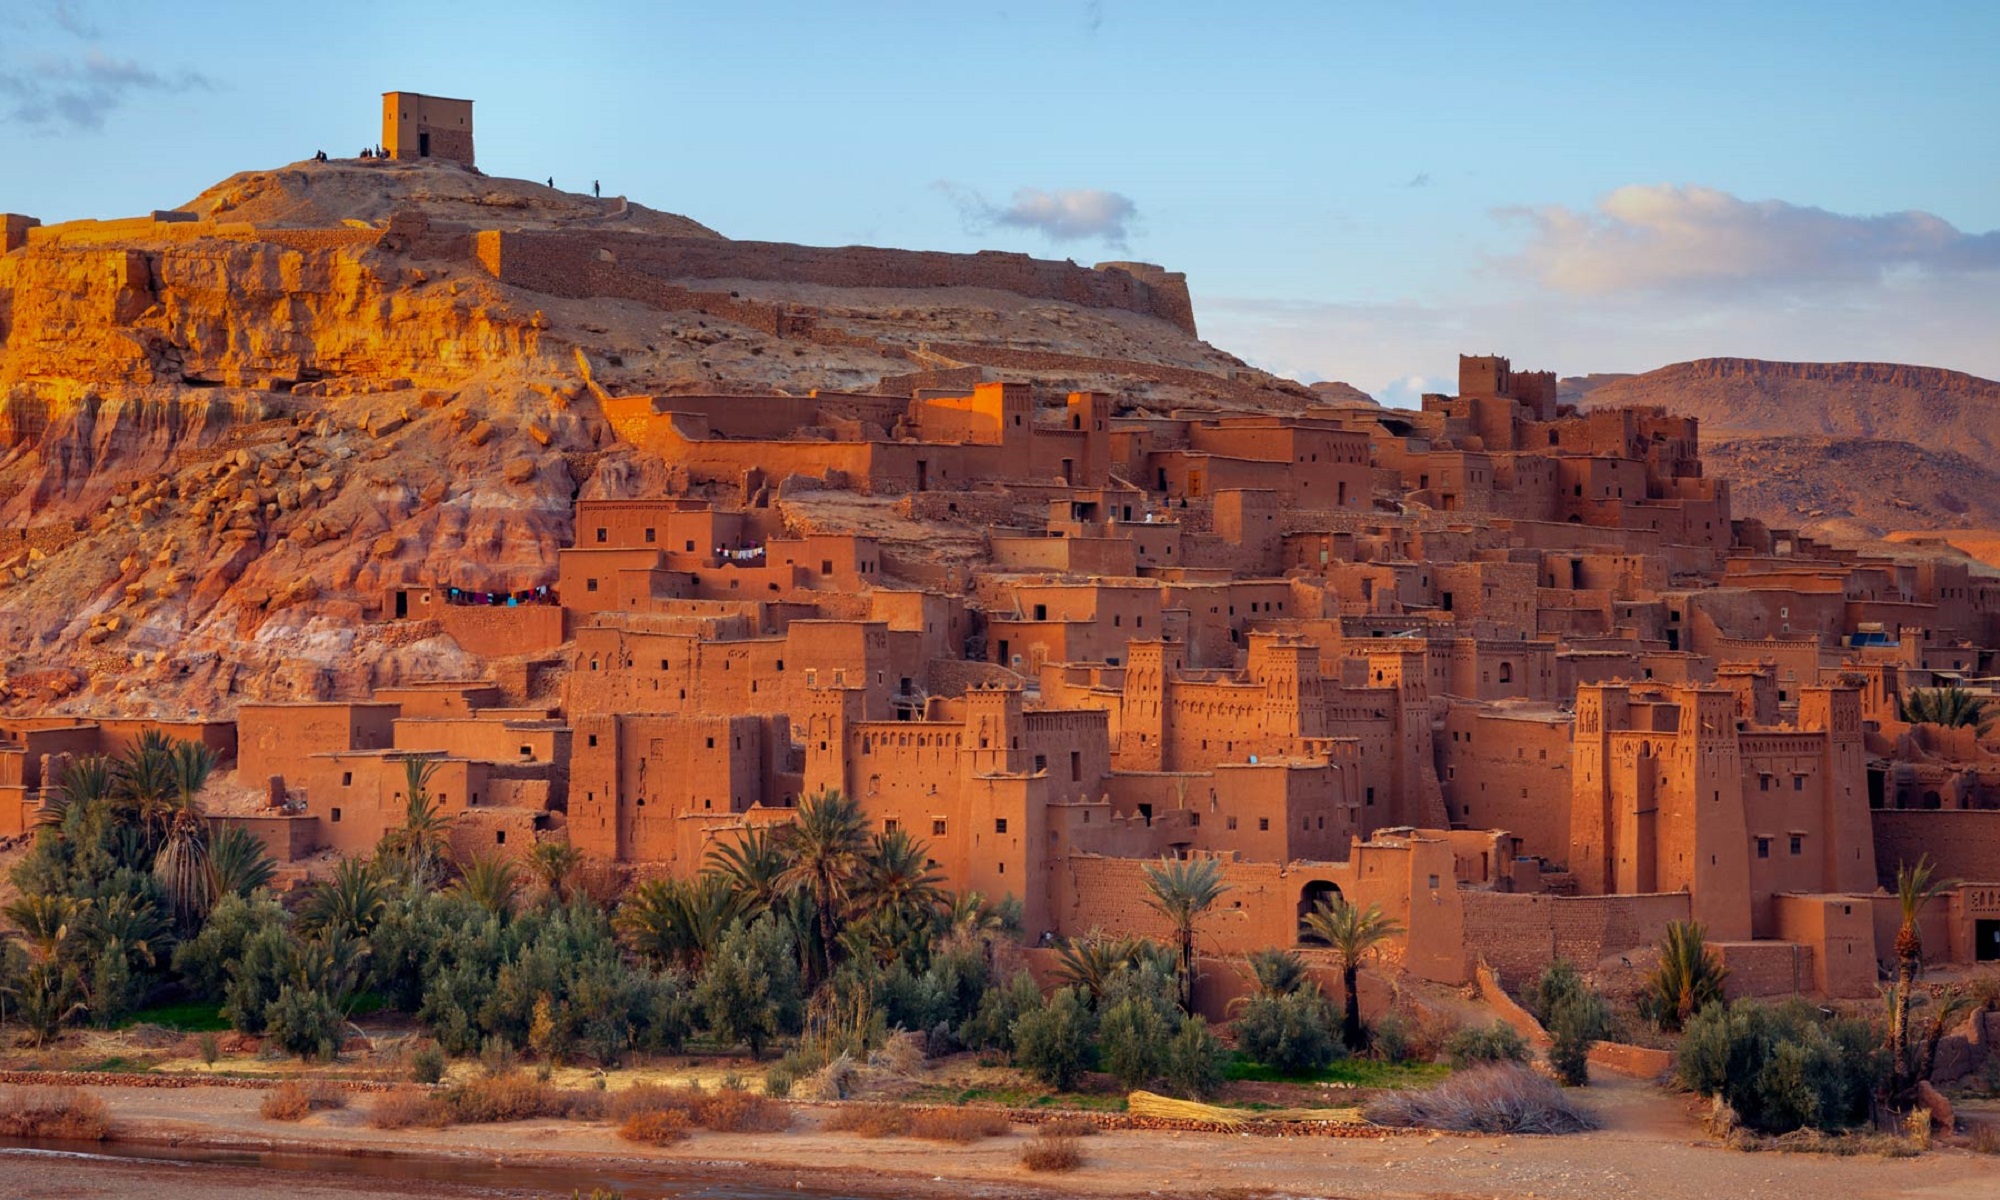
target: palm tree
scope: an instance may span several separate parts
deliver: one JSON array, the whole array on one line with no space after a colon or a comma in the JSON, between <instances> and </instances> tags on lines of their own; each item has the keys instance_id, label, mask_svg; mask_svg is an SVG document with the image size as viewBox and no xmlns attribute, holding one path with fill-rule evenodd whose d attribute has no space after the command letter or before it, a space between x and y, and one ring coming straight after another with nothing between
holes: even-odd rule
<instances>
[{"instance_id":1,"label":"palm tree","mask_svg":"<svg viewBox=\"0 0 2000 1200\"><path fill-rule=\"evenodd\" d=\"M17 930L16 936L26 950L30 964L17 990L17 1010L38 1048L57 1033L62 1024L87 1011L80 971L72 959L82 943L81 932L92 902L58 894L36 893L22 896L1 910Z\"/></svg>"},{"instance_id":2,"label":"palm tree","mask_svg":"<svg viewBox=\"0 0 2000 1200\"><path fill-rule=\"evenodd\" d=\"M1705 927L1701 922L1675 922L1669 924L1660 942L1659 961L1650 984L1651 996L1647 1003L1661 1028L1672 1031L1681 1029L1690 1017L1711 1003L1722 1000L1728 971L1705 946Z\"/></svg>"},{"instance_id":3,"label":"palm tree","mask_svg":"<svg viewBox=\"0 0 2000 1200\"><path fill-rule=\"evenodd\" d=\"M378 851L387 858L400 860L407 879L419 889L428 887L433 872L450 858L450 834L454 819L433 802L428 786L439 765L438 760L411 755L404 758L406 807L403 825L384 834Z\"/></svg>"},{"instance_id":4,"label":"palm tree","mask_svg":"<svg viewBox=\"0 0 2000 1200\"><path fill-rule=\"evenodd\" d=\"M518 871L513 862L496 853L480 855L465 866L452 889L483 909L498 916L504 921L512 916L518 885Z\"/></svg>"},{"instance_id":5,"label":"palm tree","mask_svg":"<svg viewBox=\"0 0 2000 1200\"><path fill-rule=\"evenodd\" d=\"M1923 911L1942 892L1957 885L1935 877L1935 863L1925 854L1914 864L1900 863L1896 882L1900 925L1894 944L1897 960L1897 976L1891 992L1889 1043L1892 1059L1891 1096L1902 1096L1919 1081L1913 1074L1909 1014L1914 988L1925 967L1920 921Z\"/></svg>"},{"instance_id":6,"label":"palm tree","mask_svg":"<svg viewBox=\"0 0 2000 1200\"><path fill-rule=\"evenodd\" d=\"M209 865L213 878L214 894L218 898L231 894L247 897L260 888L268 886L275 875L276 863L266 852L262 841L240 826L228 826L212 837L209 847Z\"/></svg>"},{"instance_id":7,"label":"palm tree","mask_svg":"<svg viewBox=\"0 0 2000 1200\"><path fill-rule=\"evenodd\" d=\"M899 828L875 835L862 864L861 877L856 886L857 907L864 913L891 912L912 923L926 921L947 904L946 894L940 886L943 877L932 869L927 846Z\"/></svg>"},{"instance_id":8,"label":"palm tree","mask_svg":"<svg viewBox=\"0 0 2000 1200\"><path fill-rule=\"evenodd\" d=\"M155 728L144 731L114 766L112 795L123 811L137 820L150 836L163 831L168 817L167 800L176 794L179 782L174 743L163 731Z\"/></svg>"},{"instance_id":9,"label":"palm tree","mask_svg":"<svg viewBox=\"0 0 2000 1200\"><path fill-rule=\"evenodd\" d=\"M114 789L115 781L112 761L104 755L87 755L70 760L64 769L56 788L44 789L38 823L47 826L60 826L71 805L92 803L109 797Z\"/></svg>"},{"instance_id":10,"label":"palm tree","mask_svg":"<svg viewBox=\"0 0 2000 1200\"><path fill-rule=\"evenodd\" d=\"M626 947L655 966L680 965L697 976L738 911L739 900L723 876L711 872L696 880L654 879L641 884L619 908L613 923Z\"/></svg>"},{"instance_id":11,"label":"palm tree","mask_svg":"<svg viewBox=\"0 0 2000 1200\"><path fill-rule=\"evenodd\" d=\"M1304 920L1308 928L1332 947L1339 961L1345 995L1341 1038L1350 1051L1358 1051L1366 1047L1367 1032L1361 1021L1358 993L1358 971L1362 958L1377 946L1402 932L1402 927L1373 902L1363 910L1341 897L1320 900Z\"/></svg>"},{"instance_id":12,"label":"palm tree","mask_svg":"<svg viewBox=\"0 0 2000 1200\"><path fill-rule=\"evenodd\" d=\"M1110 981L1121 970L1138 967L1148 954L1146 940L1137 938L1109 936L1095 930L1080 938L1070 938L1057 948L1057 965L1054 972L1057 978L1087 994L1093 1007L1101 1000Z\"/></svg>"},{"instance_id":13,"label":"palm tree","mask_svg":"<svg viewBox=\"0 0 2000 1200\"><path fill-rule=\"evenodd\" d=\"M1163 859L1157 866L1149 864L1145 869L1149 906L1164 916L1173 927L1178 956L1177 971L1180 988L1180 1003L1184 1012L1192 1013L1195 978L1195 926L1197 921L1229 887L1222 879L1221 862L1213 857L1190 860Z\"/></svg>"},{"instance_id":14,"label":"palm tree","mask_svg":"<svg viewBox=\"0 0 2000 1200\"><path fill-rule=\"evenodd\" d=\"M575 877L583 864L583 853L570 842L537 842L525 857L525 866L532 877L539 883L547 897L559 904L567 904L573 894Z\"/></svg>"},{"instance_id":15,"label":"palm tree","mask_svg":"<svg viewBox=\"0 0 2000 1200\"><path fill-rule=\"evenodd\" d=\"M837 791L824 789L801 800L793 821L776 836L788 862L778 879L779 885L802 892L811 901L818 944L816 981L830 975L841 924L861 871L868 842L865 819L857 802Z\"/></svg>"},{"instance_id":16,"label":"palm tree","mask_svg":"<svg viewBox=\"0 0 2000 1200\"><path fill-rule=\"evenodd\" d=\"M332 878L318 885L302 907L301 914L307 927L316 931L338 930L343 934L364 935L371 931L387 910L387 893L379 868L370 860L346 859L339 864Z\"/></svg>"},{"instance_id":17,"label":"palm tree","mask_svg":"<svg viewBox=\"0 0 2000 1200\"><path fill-rule=\"evenodd\" d=\"M1939 688L1918 688L1896 698L1897 718L1912 724L1934 724L1950 728L1970 727L1974 729L1978 737L1984 737L1991 728L1996 716L1990 710L1989 698L1977 695L1954 683Z\"/></svg>"},{"instance_id":18,"label":"palm tree","mask_svg":"<svg viewBox=\"0 0 2000 1200\"><path fill-rule=\"evenodd\" d=\"M1247 955L1245 961L1250 973L1256 995L1274 998L1282 997L1296 991L1308 982L1307 968L1304 960L1294 951L1276 947L1258 950Z\"/></svg>"},{"instance_id":19,"label":"palm tree","mask_svg":"<svg viewBox=\"0 0 2000 1200\"><path fill-rule=\"evenodd\" d=\"M786 856L769 826L757 826L745 829L733 842L713 845L708 854L708 869L726 879L738 894L746 916L753 917L773 908L786 888L780 882L787 865Z\"/></svg>"},{"instance_id":20,"label":"palm tree","mask_svg":"<svg viewBox=\"0 0 2000 1200\"><path fill-rule=\"evenodd\" d=\"M210 857L208 830L204 808L199 797L215 765L215 755L207 746L191 741L174 742L166 756L173 785L173 794L157 803L165 816L165 839L155 859L153 870L171 904L177 925L184 932L190 931L209 910L218 894Z\"/></svg>"}]
</instances>

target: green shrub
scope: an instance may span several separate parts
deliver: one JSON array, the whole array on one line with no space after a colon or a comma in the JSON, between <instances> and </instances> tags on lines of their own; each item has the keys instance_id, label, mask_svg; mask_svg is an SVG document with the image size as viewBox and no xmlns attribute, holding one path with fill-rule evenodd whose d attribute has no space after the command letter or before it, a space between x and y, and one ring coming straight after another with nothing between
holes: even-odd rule
<instances>
[{"instance_id":1,"label":"green shrub","mask_svg":"<svg viewBox=\"0 0 2000 1200\"><path fill-rule=\"evenodd\" d=\"M1209 1029L1206 1020L1197 1014L1183 1017L1176 1035L1166 1044L1161 1072L1169 1092L1185 1098L1199 1100L1213 1095L1220 1089L1224 1080L1228 1054L1226 1047Z\"/></svg>"},{"instance_id":2,"label":"green shrub","mask_svg":"<svg viewBox=\"0 0 2000 1200\"><path fill-rule=\"evenodd\" d=\"M427 1042L414 1051L411 1062L411 1077L415 1083L436 1085L443 1079L447 1066L447 1060L441 1048L433 1042Z\"/></svg>"},{"instance_id":3,"label":"green shrub","mask_svg":"<svg viewBox=\"0 0 2000 1200\"><path fill-rule=\"evenodd\" d=\"M1381 1018L1373 1028L1370 1049L1371 1056L1382 1062L1396 1064L1409 1061L1414 1051L1409 1023L1400 1013L1389 1013Z\"/></svg>"},{"instance_id":4,"label":"green shrub","mask_svg":"<svg viewBox=\"0 0 2000 1200\"><path fill-rule=\"evenodd\" d=\"M1805 1127L1834 1132L1866 1120L1872 1097L1887 1077L1887 1059L1878 1030L1868 1021L1849 1018L1823 1018L1815 1007L1798 1000L1775 1006L1745 1001L1729 1006L1713 1002L1688 1020L1676 1057L1676 1075L1685 1086L1703 1095L1722 1097L1745 1126L1766 1133L1782 1133Z\"/></svg>"},{"instance_id":5,"label":"green shrub","mask_svg":"<svg viewBox=\"0 0 2000 1200\"><path fill-rule=\"evenodd\" d=\"M748 925L736 921L710 958L695 990L695 999L716 1038L726 1043L747 1045L753 1058L760 1057L765 1046L781 1033L796 1032L803 1018L803 1003L796 950L790 935L774 917L766 916Z\"/></svg>"},{"instance_id":6,"label":"green shrub","mask_svg":"<svg viewBox=\"0 0 2000 1200\"><path fill-rule=\"evenodd\" d=\"M1591 1048L1610 1033L1611 1011L1603 996L1592 990L1569 961L1558 959L1542 972L1528 998L1528 1005L1540 1020L1552 1041L1546 1057L1558 1080L1568 1086L1582 1086L1588 1083L1588 1056Z\"/></svg>"},{"instance_id":7,"label":"green shrub","mask_svg":"<svg viewBox=\"0 0 2000 1200\"><path fill-rule=\"evenodd\" d=\"M1014 1048L1014 1026L1023 1014L1040 1008L1043 1003L1042 993L1029 973L1022 971L1014 974L1004 984L987 989L980 998L975 1012L960 1025L956 1035L959 1042L970 1049L1011 1053Z\"/></svg>"},{"instance_id":8,"label":"green shrub","mask_svg":"<svg viewBox=\"0 0 2000 1200\"><path fill-rule=\"evenodd\" d=\"M1095 1022L1086 1003L1073 988L1065 987L1055 992L1042 1006L1022 1014L1013 1026L1014 1062L1044 1083L1061 1091L1072 1091L1090 1064Z\"/></svg>"},{"instance_id":9,"label":"green shrub","mask_svg":"<svg viewBox=\"0 0 2000 1200\"><path fill-rule=\"evenodd\" d=\"M269 1039L282 1050L305 1059L330 1060L335 1056L345 1021L341 1012L323 991L284 984L265 1012Z\"/></svg>"},{"instance_id":10,"label":"green shrub","mask_svg":"<svg viewBox=\"0 0 2000 1200\"><path fill-rule=\"evenodd\" d=\"M1528 1044L1519 1033L1505 1023L1497 1020L1489 1026L1461 1028L1445 1042L1444 1052L1454 1069L1463 1069L1477 1065L1509 1062L1526 1063L1530 1056Z\"/></svg>"},{"instance_id":11,"label":"green shrub","mask_svg":"<svg viewBox=\"0 0 2000 1200\"><path fill-rule=\"evenodd\" d=\"M1234 1025L1238 1047L1254 1060L1291 1076L1319 1071L1343 1053L1337 1038L1336 1023L1331 1006L1317 989L1309 986L1281 995L1254 995L1247 1001Z\"/></svg>"},{"instance_id":12,"label":"green shrub","mask_svg":"<svg viewBox=\"0 0 2000 1200\"><path fill-rule=\"evenodd\" d=\"M1134 996L1122 1000L1105 1011L1099 1022L1098 1045L1100 1067L1128 1089L1144 1087L1162 1073L1170 1027L1155 1007L1145 999Z\"/></svg>"}]
</instances>

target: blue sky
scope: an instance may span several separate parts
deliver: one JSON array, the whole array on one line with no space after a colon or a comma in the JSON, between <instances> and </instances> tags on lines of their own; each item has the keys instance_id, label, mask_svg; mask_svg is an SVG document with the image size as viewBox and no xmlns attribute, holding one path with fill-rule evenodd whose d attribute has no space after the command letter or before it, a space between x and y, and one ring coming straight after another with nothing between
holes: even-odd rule
<instances>
[{"instance_id":1,"label":"blue sky","mask_svg":"<svg viewBox=\"0 0 2000 1200\"><path fill-rule=\"evenodd\" d=\"M630 196L738 237L1153 260L1188 273L1204 335L1255 362L1305 379L1340 378L1398 400L1450 376L1457 352L1496 352L1566 373L1642 369L1705 354L1916 361L2000 377L2000 72L2000 5L1803 3L1630 5L1077 3L909 4L290 4L6 0L0 32L0 208L52 219L122 215L181 202L225 175L373 142L379 92L393 87L474 98L482 168Z\"/></svg>"}]
</instances>

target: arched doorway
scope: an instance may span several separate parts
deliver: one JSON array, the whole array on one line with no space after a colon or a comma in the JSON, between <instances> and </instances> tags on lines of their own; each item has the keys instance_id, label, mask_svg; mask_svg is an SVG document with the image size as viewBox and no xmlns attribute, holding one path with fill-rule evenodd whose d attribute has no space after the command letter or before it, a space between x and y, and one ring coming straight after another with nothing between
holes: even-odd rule
<instances>
[{"instance_id":1,"label":"arched doorway","mask_svg":"<svg viewBox=\"0 0 2000 1200\"><path fill-rule=\"evenodd\" d=\"M1325 945L1324 939L1312 932L1306 923L1306 917L1315 911L1322 902L1330 904L1343 897L1340 888L1332 882L1324 880L1312 880L1303 887L1297 907L1298 927L1298 939L1301 944Z\"/></svg>"}]
</instances>

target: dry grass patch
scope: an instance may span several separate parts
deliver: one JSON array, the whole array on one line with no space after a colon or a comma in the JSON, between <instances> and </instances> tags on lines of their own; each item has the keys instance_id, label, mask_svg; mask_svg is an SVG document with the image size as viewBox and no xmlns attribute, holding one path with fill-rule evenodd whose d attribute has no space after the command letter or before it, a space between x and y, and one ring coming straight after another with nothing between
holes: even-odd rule
<instances>
[{"instance_id":1,"label":"dry grass patch","mask_svg":"<svg viewBox=\"0 0 2000 1200\"><path fill-rule=\"evenodd\" d=\"M793 1114L789 1105L759 1094L741 1090L723 1090L713 1093L704 1093L693 1114L696 1123L705 1129L717 1132L781 1132L791 1127Z\"/></svg>"},{"instance_id":2,"label":"dry grass patch","mask_svg":"<svg viewBox=\"0 0 2000 1200\"><path fill-rule=\"evenodd\" d=\"M791 1127L793 1110L782 1101L740 1089L726 1088L711 1092L698 1087L678 1088L641 1084L612 1095L599 1104L611 1118L627 1120L645 1113L672 1112L683 1114L689 1126L720 1132L779 1132Z\"/></svg>"},{"instance_id":3,"label":"dry grass patch","mask_svg":"<svg viewBox=\"0 0 2000 1200\"><path fill-rule=\"evenodd\" d=\"M1429 1128L1461 1132L1560 1134L1596 1129L1596 1119L1573 1103L1560 1086L1525 1065L1506 1063L1463 1070L1428 1090L1390 1092L1369 1103L1363 1111L1368 1120L1387 1126Z\"/></svg>"},{"instance_id":4,"label":"dry grass patch","mask_svg":"<svg viewBox=\"0 0 2000 1200\"><path fill-rule=\"evenodd\" d=\"M690 1119L686 1112L675 1109L636 1112L626 1119L619 1129L619 1137L624 1140L648 1145L663 1146L686 1140L690 1135Z\"/></svg>"},{"instance_id":5,"label":"dry grass patch","mask_svg":"<svg viewBox=\"0 0 2000 1200\"><path fill-rule=\"evenodd\" d=\"M394 1089L380 1095L369 1111L368 1122L373 1128L387 1130L411 1128L441 1128L452 1123L452 1109L442 1098L421 1087L411 1086Z\"/></svg>"},{"instance_id":6,"label":"dry grass patch","mask_svg":"<svg viewBox=\"0 0 2000 1200\"><path fill-rule=\"evenodd\" d=\"M61 1088L46 1091L21 1089L0 1093L0 1135L12 1137L100 1141L108 1136L110 1124L106 1107L102 1101L78 1089Z\"/></svg>"},{"instance_id":7,"label":"dry grass patch","mask_svg":"<svg viewBox=\"0 0 2000 1200\"><path fill-rule=\"evenodd\" d=\"M338 1087L323 1081L288 1081L267 1092L259 1107L260 1114L267 1120L296 1121L302 1120L313 1112L341 1109L348 1106L348 1094Z\"/></svg>"},{"instance_id":8,"label":"dry grass patch","mask_svg":"<svg viewBox=\"0 0 2000 1200\"><path fill-rule=\"evenodd\" d=\"M1038 1132L1023 1145L1021 1156L1022 1165L1031 1172L1066 1172L1078 1169L1083 1164L1083 1155L1078 1141L1075 1137L1066 1135L1051 1135L1046 1132Z\"/></svg>"},{"instance_id":9,"label":"dry grass patch","mask_svg":"<svg viewBox=\"0 0 2000 1200\"><path fill-rule=\"evenodd\" d=\"M972 1109L924 1110L912 1114L909 1123L909 1137L927 1140L967 1143L990 1137L1004 1136L1012 1130L1011 1122L1001 1113Z\"/></svg>"}]
</instances>

